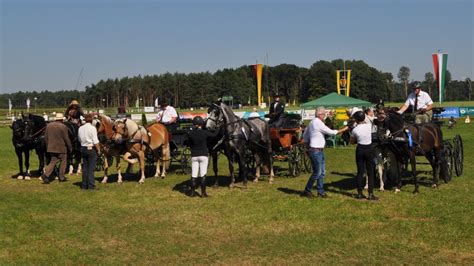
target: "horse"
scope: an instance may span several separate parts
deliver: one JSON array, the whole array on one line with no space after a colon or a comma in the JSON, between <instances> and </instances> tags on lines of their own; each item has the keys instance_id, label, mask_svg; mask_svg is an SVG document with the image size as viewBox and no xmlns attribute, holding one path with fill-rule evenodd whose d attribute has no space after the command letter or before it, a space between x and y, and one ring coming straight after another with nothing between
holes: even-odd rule
<instances>
[{"instance_id":1,"label":"horse","mask_svg":"<svg viewBox=\"0 0 474 266\"><path fill-rule=\"evenodd\" d=\"M270 175L269 182L272 183L274 178L273 169L271 141L269 135L269 127L267 122L260 119L242 120L233 113L230 107L219 101L213 104L208 110L208 118L206 122L206 128L210 130L217 130L220 128L224 128L224 135L223 142L228 153L229 164L230 170L235 158L239 166L239 177L242 179L245 186L247 185L247 168L245 164L245 156L247 147L251 151L254 156L256 167L256 172L254 181L257 182L260 176L260 167L263 165L269 168ZM231 181L230 188L235 184L235 178L231 169Z\"/></svg>"},{"instance_id":2,"label":"horse","mask_svg":"<svg viewBox=\"0 0 474 266\"><path fill-rule=\"evenodd\" d=\"M68 174L71 175L73 174L74 170L76 170L76 174L80 176L82 168L81 163L82 156L81 153L81 146L80 141L78 137L78 133L79 127L75 122L68 120L67 120L63 122L64 124L68 129L69 134L69 138L71 142L72 149L70 154L68 154L67 159L67 165L66 169L70 169L69 170Z\"/></svg>"},{"instance_id":3,"label":"horse","mask_svg":"<svg viewBox=\"0 0 474 266\"><path fill-rule=\"evenodd\" d=\"M153 154L153 156L156 160L156 171L154 177L159 177L161 174L161 178L164 178L166 174L166 170L168 170L171 162L170 147L170 135L165 125L158 123L152 123L146 127L149 137L149 141L148 146ZM160 175L160 168L162 165L162 170Z\"/></svg>"},{"instance_id":4,"label":"horse","mask_svg":"<svg viewBox=\"0 0 474 266\"><path fill-rule=\"evenodd\" d=\"M28 116L24 116L20 119L14 121L10 127L12 130L12 142L18 159L19 169L19 174L17 175L17 179L21 179L30 180L29 160L30 150L35 150L39 160L38 173L40 177L44 171L46 155L46 148L44 140L44 133L46 126L46 122L43 117L29 114ZM23 154L24 158L25 172L23 170Z\"/></svg>"},{"instance_id":5,"label":"horse","mask_svg":"<svg viewBox=\"0 0 474 266\"><path fill-rule=\"evenodd\" d=\"M379 125L390 132L390 138L384 142L397 158L397 169L398 173L396 183L397 187L395 192L399 192L402 186L401 177L401 173L402 165L408 156L411 166L411 172L415 185L414 193L419 193L419 187L416 170L416 154L424 155L431 165L433 173L433 182L432 187L435 188L439 186L439 176L441 175L445 183L447 179L447 164L442 154L443 148L442 132L439 126L429 123L417 125L406 124L402 116L394 110L385 108L379 112L378 117Z\"/></svg>"},{"instance_id":6,"label":"horse","mask_svg":"<svg viewBox=\"0 0 474 266\"><path fill-rule=\"evenodd\" d=\"M143 127L138 125L137 123L130 119L124 119L116 120L113 125L113 131L112 140L119 144L125 144L125 152L122 156L123 159L132 165L138 161L132 159L137 158L140 165L140 171L141 175L139 181L140 184L144 183L145 177L145 153L150 143L150 139L147 130ZM120 183L123 181L119 178L118 182Z\"/></svg>"},{"instance_id":7,"label":"horse","mask_svg":"<svg viewBox=\"0 0 474 266\"><path fill-rule=\"evenodd\" d=\"M217 127L219 131L216 137L209 139L208 144L208 148L211 159L212 157L214 175L216 179L215 180L214 186L218 186L218 156L221 151L226 157L228 162L229 171L232 177L234 173L234 168L233 163L229 160L230 154L226 148L226 145L224 145L223 141L225 137L225 129L219 125L219 124L224 121L216 121L217 125ZM204 128L206 128L206 125L204 125Z\"/></svg>"}]
</instances>

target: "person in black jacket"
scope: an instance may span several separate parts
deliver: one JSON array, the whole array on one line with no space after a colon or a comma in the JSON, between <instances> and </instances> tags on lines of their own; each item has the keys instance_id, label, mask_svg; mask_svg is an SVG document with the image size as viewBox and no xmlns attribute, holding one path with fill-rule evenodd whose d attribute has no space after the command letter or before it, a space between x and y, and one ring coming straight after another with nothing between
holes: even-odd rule
<instances>
[{"instance_id":1,"label":"person in black jacket","mask_svg":"<svg viewBox=\"0 0 474 266\"><path fill-rule=\"evenodd\" d=\"M204 122L203 117L197 116L193 118L193 122L194 128L189 132L188 139L188 144L191 150L192 173L191 180L191 191L190 196L193 197L195 196L195 190L197 182L198 177L201 177L201 197L207 197L206 188L206 178L208 163L208 138L217 136L218 132L212 133L202 128Z\"/></svg>"},{"instance_id":2,"label":"person in black jacket","mask_svg":"<svg viewBox=\"0 0 474 266\"><path fill-rule=\"evenodd\" d=\"M268 117L270 118L269 123L271 127L280 127L279 122L280 118L284 112L284 108L285 108L284 104L280 102L280 96L282 95L276 94L274 96L274 101L270 105Z\"/></svg>"}]
</instances>

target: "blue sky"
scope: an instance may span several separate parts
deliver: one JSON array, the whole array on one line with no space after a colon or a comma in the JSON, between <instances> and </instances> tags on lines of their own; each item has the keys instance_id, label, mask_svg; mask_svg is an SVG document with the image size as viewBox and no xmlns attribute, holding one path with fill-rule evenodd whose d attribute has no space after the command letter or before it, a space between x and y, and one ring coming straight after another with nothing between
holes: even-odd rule
<instances>
[{"instance_id":1,"label":"blue sky","mask_svg":"<svg viewBox=\"0 0 474 266\"><path fill-rule=\"evenodd\" d=\"M337 58L362 60L382 71L394 73L394 78L403 64L411 69L411 79L422 80L426 72L433 72L431 54L439 50L449 53L448 67L454 79L474 78L473 63L474 51L473 0L378 0L336 0L304 1L300 0L252 1L216 0L194 1L96 0L48 0L42 1L0 0L1 27L0 44L0 88L2 93L20 91L75 89L80 71L84 68L78 89L82 90L85 86L103 79L127 76L181 72L185 73L207 71L213 72L223 68L234 68L245 64L264 63L268 54L268 64L272 66L285 63L308 67L318 60L332 60Z\"/></svg>"}]
</instances>

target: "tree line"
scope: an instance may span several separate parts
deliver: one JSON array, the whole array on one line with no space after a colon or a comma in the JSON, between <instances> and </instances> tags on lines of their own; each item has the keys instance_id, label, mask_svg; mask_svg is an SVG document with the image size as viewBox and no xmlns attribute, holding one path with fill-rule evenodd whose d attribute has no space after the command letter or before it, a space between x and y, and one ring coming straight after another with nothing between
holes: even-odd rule
<instances>
[{"instance_id":1,"label":"tree line","mask_svg":"<svg viewBox=\"0 0 474 266\"><path fill-rule=\"evenodd\" d=\"M8 108L8 98L16 109L26 108L26 99L30 98L32 109L35 105L43 107L66 107L73 98L80 101L82 106L91 108L148 106L153 106L157 97L159 102L165 100L170 104L179 108L204 107L221 96L233 96L234 102L244 105L256 105L256 81L252 66L245 65L238 68L225 68L214 73L206 72L183 74L185 73L167 73L159 75L149 75L101 80L96 83L87 86L81 91L76 90L19 92L7 94L0 94L0 108ZM381 99L392 102L405 101L407 93L411 92L410 68L401 66L396 81L391 73L380 71L361 60L345 61L339 59L331 61L317 61L309 68L300 67L292 64L282 64L275 66L265 66L263 71L262 84L262 94L266 103L275 92L282 95L286 102L299 104L336 91L336 70L342 69L343 65L352 70L351 85L351 97L369 101L374 103ZM470 100L472 83L469 79L462 81L451 80L451 74L447 70L446 79L446 101L461 100ZM432 97L435 102L439 99L438 90L433 73L427 72L422 83L423 87Z\"/></svg>"}]
</instances>

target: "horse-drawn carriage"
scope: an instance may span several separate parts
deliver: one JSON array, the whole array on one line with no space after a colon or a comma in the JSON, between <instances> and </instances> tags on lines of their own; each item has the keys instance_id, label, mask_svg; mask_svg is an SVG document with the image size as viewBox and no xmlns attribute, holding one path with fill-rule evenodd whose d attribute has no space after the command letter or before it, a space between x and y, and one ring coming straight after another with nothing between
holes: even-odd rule
<instances>
[{"instance_id":1,"label":"horse-drawn carriage","mask_svg":"<svg viewBox=\"0 0 474 266\"><path fill-rule=\"evenodd\" d=\"M301 116L298 114L285 114L281 119L283 120L282 127L270 127L270 136L272 147L274 161L288 161L288 171L290 176L296 177L302 172L307 172L311 171L311 163L309 158L307 155L307 151L302 139L303 129L301 126Z\"/></svg>"},{"instance_id":2,"label":"horse-drawn carriage","mask_svg":"<svg viewBox=\"0 0 474 266\"><path fill-rule=\"evenodd\" d=\"M411 169L415 182L415 192L418 192L418 185L416 177L416 156L425 156L432 168L433 176L433 187L437 187L439 178L443 179L446 183L450 181L454 172L459 176L463 174L463 147L461 135L457 135L452 139L443 139L443 135L441 129L442 122L437 115L442 112L443 108L434 108L434 119L431 123L421 124L415 124L414 121L415 114L408 114L400 115L392 109L388 108L378 111L379 126L382 130L379 135L381 138L378 146L381 148L385 167L385 172L389 178L395 178L399 190L401 183L400 177L402 168L407 170L409 161L411 164Z\"/></svg>"}]
</instances>

